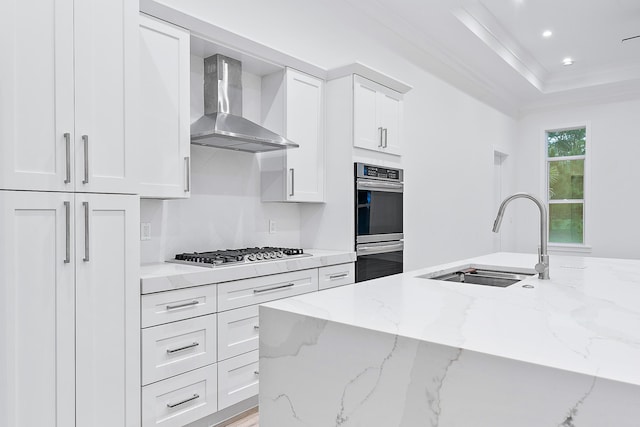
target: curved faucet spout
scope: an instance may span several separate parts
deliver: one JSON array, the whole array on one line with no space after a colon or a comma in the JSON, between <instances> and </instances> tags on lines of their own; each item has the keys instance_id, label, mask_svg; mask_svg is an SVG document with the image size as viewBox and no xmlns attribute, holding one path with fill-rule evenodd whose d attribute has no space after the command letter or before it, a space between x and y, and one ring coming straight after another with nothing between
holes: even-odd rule
<instances>
[{"instance_id":1,"label":"curved faucet spout","mask_svg":"<svg viewBox=\"0 0 640 427\"><path fill-rule=\"evenodd\" d=\"M539 279L548 280L549 278L549 256L547 251L548 231L548 220L546 206L541 200L534 196L527 193L517 193L506 198L500 205L493 227L493 232L497 233L499 231L506 207L511 201L520 198L525 198L531 200L538 206L540 213L540 245L538 263L535 267L536 270L539 274Z\"/></svg>"}]
</instances>

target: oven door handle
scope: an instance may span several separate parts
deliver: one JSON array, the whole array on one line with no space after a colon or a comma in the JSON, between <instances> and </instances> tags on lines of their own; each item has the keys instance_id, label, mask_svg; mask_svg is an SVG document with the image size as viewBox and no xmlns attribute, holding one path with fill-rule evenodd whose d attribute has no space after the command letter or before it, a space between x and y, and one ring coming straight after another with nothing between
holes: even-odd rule
<instances>
[{"instance_id":1,"label":"oven door handle","mask_svg":"<svg viewBox=\"0 0 640 427\"><path fill-rule=\"evenodd\" d=\"M403 250L404 246L403 242L396 242L398 243L385 244L361 245L356 246L356 256L365 255L380 254L384 253L395 252Z\"/></svg>"},{"instance_id":2,"label":"oven door handle","mask_svg":"<svg viewBox=\"0 0 640 427\"><path fill-rule=\"evenodd\" d=\"M403 184L401 183L386 182L357 180L357 189L380 191L389 192L394 192L403 193Z\"/></svg>"}]
</instances>

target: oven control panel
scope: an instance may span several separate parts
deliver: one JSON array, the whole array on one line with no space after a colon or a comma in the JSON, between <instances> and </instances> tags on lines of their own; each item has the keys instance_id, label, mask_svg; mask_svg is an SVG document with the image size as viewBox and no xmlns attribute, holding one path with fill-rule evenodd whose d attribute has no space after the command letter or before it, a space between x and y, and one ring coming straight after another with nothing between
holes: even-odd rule
<instances>
[{"instance_id":1,"label":"oven control panel","mask_svg":"<svg viewBox=\"0 0 640 427\"><path fill-rule=\"evenodd\" d=\"M356 178L370 178L384 180L386 181L403 182L403 169L398 169L378 166L362 163L355 163L355 172Z\"/></svg>"}]
</instances>

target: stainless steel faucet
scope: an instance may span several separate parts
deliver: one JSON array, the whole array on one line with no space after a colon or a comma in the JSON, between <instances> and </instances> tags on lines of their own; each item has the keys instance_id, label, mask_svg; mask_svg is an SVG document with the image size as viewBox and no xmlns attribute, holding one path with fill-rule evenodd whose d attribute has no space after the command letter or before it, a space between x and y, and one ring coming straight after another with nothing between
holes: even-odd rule
<instances>
[{"instance_id":1,"label":"stainless steel faucet","mask_svg":"<svg viewBox=\"0 0 640 427\"><path fill-rule=\"evenodd\" d=\"M534 202L538 207L540 211L540 236L541 240L538 255L538 262L535 267L535 269L539 274L539 279L548 280L549 278L549 256L547 252L548 230L548 220L546 206L536 197L526 193L517 193L508 197L501 203L493 227L493 232L498 233L506 207L512 200L519 198L525 198Z\"/></svg>"}]
</instances>

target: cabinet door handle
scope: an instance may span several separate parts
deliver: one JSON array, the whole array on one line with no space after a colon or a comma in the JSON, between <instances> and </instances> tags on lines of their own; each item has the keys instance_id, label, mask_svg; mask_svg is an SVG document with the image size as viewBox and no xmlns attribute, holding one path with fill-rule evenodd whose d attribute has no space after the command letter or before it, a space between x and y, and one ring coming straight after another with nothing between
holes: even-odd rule
<instances>
[{"instance_id":1,"label":"cabinet door handle","mask_svg":"<svg viewBox=\"0 0 640 427\"><path fill-rule=\"evenodd\" d=\"M82 137L84 148L84 178L82 182L84 184L88 184L89 182L89 158L88 149L89 139L88 135L82 135Z\"/></svg>"},{"instance_id":2,"label":"cabinet door handle","mask_svg":"<svg viewBox=\"0 0 640 427\"><path fill-rule=\"evenodd\" d=\"M255 289L253 290L254 294L271 291L281 289L292 287L294 286L294 283L289 283L289 284L277 286L269 288L263 289Z\"/></svg>"},{"instance_id":3,"label":"cabinet door handle","mask_svg":"<svg viewBox=\"0 0 640 427\"><path fill-rule=\"evenodd\" d=\"M181 347L172 349L168 349L165 351L169 354L170 354L181 351L199 346L199 344L198 342L194 342L194 343Z\"/></svg>"},{"instance_id":4,"label":"cabinet door handle","mask_svg":"<svg viewBox=\"0 0 640 427\"><path fill-rule=\"evenodd\" d=\"M193 396L190 397L183 400L179 402L173 403L167 403L167 407L172 408L176 407L180 405L184 404L199 398L200 397L199 395L194 393Z\"/></svg>"},{"instance_id":5,"label":"cabinet door handle","mask_svg":"<svg viewBox=\"0 0 640 427\"><path fill-rule=\"evenodd\" d=\"M257 369L255 372L254 370L254 375L259 376L259 372Z\"/></svg>"},{"instance_id":6,"label":"cabinet door handle","mask_svg":"<svg viewBox=\"0 0 640 427\"><path fill-rule=\"evenodd\" d=\"M289 195L290 196L294 196L295 192L295 173L294 168L290 168L291 176L291 191Z\"/></svg>"},{"instance_id":7,"label":"cabinet door handle","mask_svg":"<svg viewBox=\"0 0 640 427\"><path fill-rule=\"evenodd\" d=\"M185 303L174 305L166 305L166 310L170 310L180 308L197 305L199 304L199 301L195 300L193 300L193 301Z\"/></svg>"},{"instance_id":8,"label":"cabinet door handle","mask_svg":"<svg viewBox=\"0 0 640 427\"><path fill-rule=\"evenodd\" d=\"M381 148L383 147L383 129L382 127L378 127L379 135L379 143L378 147Z\"/></svg>"},{"instance_id":9,"label":"cabinet door handle","mask_svg":"<svg viewBox=\"0 0 640 427\"><path fill-rule=\"evenodd\" d=\"M254 325L254 330L259 330L259 325Z\"/></svg>"},{"instance_id":10,"label":"cabinet door handle","mask_svg":"<svg viewBox=\"0 0 640 427\"><path fill-rule=\"evenodd\" d=\"M348 273L343 273L339 274L331 275L329 277L330 280L334 280L346 277L350 274Z\"/></svg>"},{"instance_id":11,"label":"cabinet door handle","mask_svg":"<svg viewBox=\"0 0 640 427\"><path fill-rule=\"evenodd\" d=\"M64 260L64 263L70 263L70 244L71 246L70 237L70 226L71 228L70 219L70 204L69 200L64 202L65 210L66 233L66 256Z\"/></svg>"},{"instance_id":12,"label":"cabinet door handle","mask_svg":"<svg viewBox=\"0 0 640 427\"><path fill-rule=\"evenodd\" d=\"M87 263L90 259L89 252L90 239L89 234L90 230L89 223L89 211L90 213L89 202L83 202L84 210L85 232L84 239L84 256L83 261Z\"/></svg>"},{"instance_id":13,"label":"cabinet door handle","mask_svg":"<svg viewBox=\"0 0 640 427\"><path fill-rule=\"evenodd\" d=\"M184 156L185 164L185 175L186 173L185 182L185 187L184 191L186 192L190 192L190 157L189 156L185 157Z\"/></svg>"},{"instance_id":14,"label":"cabinet door handle","mask_svg":"<svg viewBox=\"0 0 640 427\"><path fill-rule=\"evenodd\" d=\"M71 152L70 154L71 148L70 143L71 143L70 139L71 139L70 133L64 133L65 142L66 150L66 177L64 181L65 184L69 184L71 181Z\"/></svg>"},{"instance_id":15,"label":"cabinet door handle","mask_svg":"<svg viewBox=\"0 0 640 427\"><path fill-rule=\"evenodd\" d=\"M388 144L388 128L384 128L384 148L387 148Z\"/></svg>"}]
</instances>

